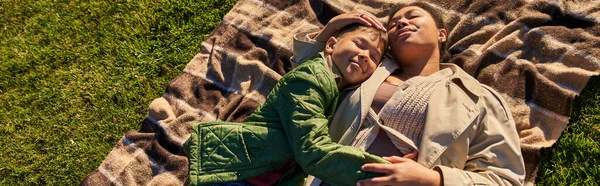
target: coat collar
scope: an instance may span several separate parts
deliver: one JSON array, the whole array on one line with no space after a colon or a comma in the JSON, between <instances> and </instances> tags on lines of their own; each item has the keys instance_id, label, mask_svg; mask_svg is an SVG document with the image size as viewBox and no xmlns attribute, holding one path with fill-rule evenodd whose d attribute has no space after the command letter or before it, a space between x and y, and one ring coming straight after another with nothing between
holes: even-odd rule
<instances>
[{"instance_id":1,"label":"coat collar","mask_svg":"<svg viewBox=\"0 0 600 186\"><path fill-rule=\"evenodd\" d=\"M456 65L447 63L441 65L441 69L450 68L453 72L446 83L446 86L440 86L434 91L429 100L429 104L434 106L428 107L428 112L437 114L430 114L426 115L426 123L423 132L423 137L420 146L420 150L418 158L418 162L427 167L431 168L445 151L466 129L478 116L480 112L478 105L478 100L483 90L479 82L469 75ZM453 84L456 86L449 86Z\"/></svg>"},{"instance_id":2,"label":"coat collar","mask_svg":"<svg viewBox=\"0 0 600 186\"><path fill-rule=\"evenodd\" d=\"M361 97L360 95L361 101L361 117L360 121L363 121L371 106L374 97L379 87L387 78L390 74L399 68L399 67L390 55L386 55L382 61L381 64L370 78L361 84L360 91Z\"/></svg>"},{"instance_id":3,"label":"coat collar","mask_svg":"<svg viewBox=\"0 0 600 186\"><path fill-rule=\"evenodd\" d=\"M383 60L381 65L377 68L375 72L369 79L362 83L359 89L360 93L361 103L360 102L361 107L360 120L361 122L365 118L371 105L375 95L379 87L391 73L400 68L396 63L391 56L386 56ZM440 69L450 68L453 72L450 77L450 81L457 82L461 82L456 84L461 85L463 89L467 91L473 95L475 95L471 97L475 103L476 102L481 93L480 83L466 72L456 65L451 63L440 63Z\"/></svg>"},{"instance_id":4,"label":"coat collar","mask_svg":"<svg viewBox=\"0 0 600 186\"><path fill-rule=\"evenodd\" d=\"M344 145L349 145L353 141L359 130L361 124L367 116L377 90L383 81L393 72L400 68L393 59L392 57L386 56L379 67L375 71L375 72L371 77L361 84L361 86L355 89L345 89L341 95L344 95L343 100L339 106L330 125L329 133L334 141ZM461 86L459 85L464 92L468 92L477 96L471 97L474 100L461 105L468 106L469 110L473 111L472 108L474 107L481 90L479 83L456 65L443 63L441 64L442 69L447 68L451 68L453 73L446 82L451 83L460 82Z\"/></svg>"},{"instance_id":5,"label":"coat collar","mask_svg":"<svg viewBox=\"0 0 600 186\"><path fill-rule=\"evenodd\" d=\"M477 97L479 97L481 93L481 87L479 82L474 78L459 67L457 65L450 63L441 63L440 65L440 69L448 68L452 69L453 73L450 77L450 80L456 82L460 82L463 87L463 89L476 96Z\"/></svg>"},{"instance_id":6,"label":"coat collar","mask_svg":"<svg viewBox=\"0 0 600 186\"><path fill-rule=\"evenodd\" d=\"M360 125L368 113L375 94L380 84L394 71L398 69L398 65L392 60L392 58L386 55L371 77L361 84L360 87L344 89L341 94L343 96L336 112L330 125L329 133L333 140L344 145L350 145L357 133Z\"/></svg>"},{"instance_id":7,"label":"coat collar","mask_svg":"<svg viewBox=\"0 0 600 186\"><path fill-rule=\"evenodd\" d=\"M437 160L444 150L447 147L460 135L479 112L476 105L482 90L480 83L455 64L445 63L441 63L440 69L450 68L452 72L446 84L451 83L455 84L463 90L472 101L467 101L461 98L467 98L454 94L450 95L457 96L458 100L463 100L462 104L455 103L451 104L445 106L441 105L442 108L435 108L442 112L447 113L454 112L454 115L465 115L467 118L440 118L437 114L427 115L427 122L426 122L423 136L435 137L433 138L422 139L421 144L422 149L419 155L419 163L429 167ZM393 72L400 67L391 58L386 57L380 66L370 78L362 84L358 91L360 99L360 113L355 113L360 117L358 121L353 122L350 131L355 132L343 141L350 141L355 137L362 122L366 117L378 88L383 81ZM448 92L445 90L454 86L445 86L440 93L437 89L433 94L441 94L435 98L430 98L430 102L434 105L443 104L447 102L443 97L447 98ZM449 123L454 123L451 125L446 125L440 126L439 123ZM452 109L447 109L449 105ZM445 135L449 133L454 135ZM445 139L440 141L439 139Z\"/></svg>"}]
</instances>

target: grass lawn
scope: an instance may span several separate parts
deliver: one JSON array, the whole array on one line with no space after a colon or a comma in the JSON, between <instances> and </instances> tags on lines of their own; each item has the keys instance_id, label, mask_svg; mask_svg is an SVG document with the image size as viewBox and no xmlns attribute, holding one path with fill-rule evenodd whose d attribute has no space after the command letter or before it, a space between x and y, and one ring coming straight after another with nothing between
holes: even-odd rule
<instances>
[{"instance_id":1,"label":"grass lawn","mask_svg":"<svg viewBox=\"0 0 600 186\"><path fill-rule=\"evenodd\" d=\"M0 2L0 114L0 185L78 185L83 178L97 167L120 138L129 130L137 130L146 114L148 104L155 98L161 97L169 81L181 73L184 67L201 48L202 41L220 22L222 18L234 5L236 1L204 0L194 3L172 1L145 1L93 2L89 3L9 0Z\"/></svg>"},{"instance_id":2,"label":"grass lawn","mask_svg":"<svg viewBox=\"0 0 600 186\"><path fill-rule=\"evenodd\" d=\"M139 129L140 123L147 113L146 108L153 99L161 96L169 81L179 74L192 57L198 52L204 39L219 23L221 19L234 4L236 0L203 0L197 3L159 1L99 2L79 3L75 2L21 1L7 0L0 4L0 114L0 185L77 185L89 173L96 168L126 131ZM600 81L596 77L582 94L583 99L576 102L571 123L555 147L543 152L544 162L540 168L538 183L545 185L597 184L594 180L600 180L600 143L599 125L600 121Z\"/></svg>"},{"instance_id":3,"label":"grass lawn","mask_svg":"<svg viewBox=\"0 0 600 186\"><path fill-rule=\"evenodd\" d=\"M542 150L542 163L539 168L538 175L536 182L540 185L599 185L600 181L600 76L595 76L590 79L587 86L574 103L572 115L569 125L552 148Z\"/></svg>"}]
</instances>

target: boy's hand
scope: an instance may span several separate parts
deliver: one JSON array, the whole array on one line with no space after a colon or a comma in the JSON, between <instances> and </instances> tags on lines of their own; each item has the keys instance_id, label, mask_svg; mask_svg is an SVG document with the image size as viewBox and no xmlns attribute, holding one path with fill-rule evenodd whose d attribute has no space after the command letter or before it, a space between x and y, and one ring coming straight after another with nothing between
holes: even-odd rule
<instances>
[{"instance_id":1,"label":"boy's hand","mask_svg":"<svg viewBox=\"0 0 600 186\"><path fill-rule=\"evenodd\" d=\"M397 156L392 156L390 157L382 157L386 160L390 161L392 164L369 163L362 166L361 169L367 172L374 172L386 174L385 176L361 180L357 182L357 186L376 185L441 185L441 173L435 170L429 169L416 162L411 159Z\"/></svg>"},{"instance_id":2,"label":"boy's hand","mask_svg":"<svg viewBox=\"0 0 600 186\"><path fill-rule=\"evenodd\" d=\"M342 28L348 25L355 23L360 23L369 26L371 26L382 31L387 32L387 31L380 21L379 22L375 16L368 12L361 9L357 9L352 11L341 14L331 19L323 29L314 39L321 42L326 42L330 37L336 33Z\"/></svg>"}]
</instances>

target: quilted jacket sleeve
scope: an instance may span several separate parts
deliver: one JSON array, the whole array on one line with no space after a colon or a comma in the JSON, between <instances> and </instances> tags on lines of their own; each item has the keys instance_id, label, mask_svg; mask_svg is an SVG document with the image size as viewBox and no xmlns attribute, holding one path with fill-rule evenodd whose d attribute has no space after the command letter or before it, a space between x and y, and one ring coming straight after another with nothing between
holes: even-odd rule
<instances>
[{"instance_id":1,"label":"quilted jacket sleeve","mask_svg":"<svg viewBox=\"0 0 600 186\"><path fill-rule=\"evenodd\" d=\"M261 175L278 167L287 164L293 160L293 156L290 151L283 130L276 128L221 121L216 121L212 122L200 122L193 125L190 137L183 145L183 150L189 159L189 185L202 185L212 183L218 183L242 180Z\"/></svg>"},{"instance_id":2,"label":"quilted jacket sleeve","mask_svg":"<svg viewBox=\"0 0 600 186\"><path fill-rule=\"evenodd\" d=\"M366 163L388 163L381 158L354 147L340 145L332 141L328 133L328 119L324 113L328 113L328 115L333 115L334 109L337 102L337 88L329 72L325 70L313 69L313 71L306 71L302 68L297 70L293 75L285 77L277 95L277 103L280 110L280 119L289 142L292 151L298 164L305 172L321 179L327 183L333 185L354 185L358 180L376 176L376 174L363 172L359 168Z\"/></svg>"}]
</instances>

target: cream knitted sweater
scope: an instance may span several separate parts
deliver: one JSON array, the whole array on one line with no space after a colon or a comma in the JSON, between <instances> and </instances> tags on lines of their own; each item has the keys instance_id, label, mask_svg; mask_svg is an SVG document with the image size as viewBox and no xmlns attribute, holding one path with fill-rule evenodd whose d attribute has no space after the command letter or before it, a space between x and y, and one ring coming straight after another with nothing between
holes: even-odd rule
<instances>
[{"instance_id":1,"label":"cream knitted sweater","mask_svg":"<svg viewBox=\"0 0 600 186\"><path fill-rule=\"evenodd\" d=\"M414 151L418 151L425 123L428 101L432 92L434 91L433 85L437 82L449 77L452 73L451 68L446 68L435 73L429 76L419 76L411 78L398 86L395 92L382 108L378 115L371 108L352 145L366 150L375 140L379 131L385 132L393 144L403 155Z\"/></svg>"}]
</instances>

